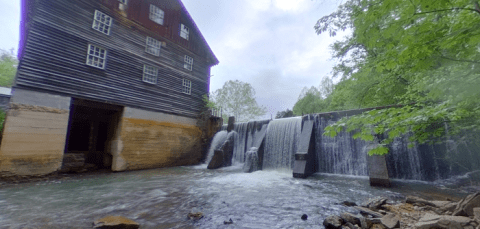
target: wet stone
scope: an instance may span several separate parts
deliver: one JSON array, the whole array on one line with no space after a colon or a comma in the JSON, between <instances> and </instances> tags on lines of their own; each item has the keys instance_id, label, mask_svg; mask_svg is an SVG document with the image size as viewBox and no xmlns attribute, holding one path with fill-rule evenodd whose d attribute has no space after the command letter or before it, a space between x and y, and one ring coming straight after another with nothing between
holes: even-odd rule
<instances>
[{"instance_id":1,"label":"wet stone","mask_svg":"<svg viewBox=\"0 0 480 229\"><path fill-rule=\"evenodd\" d=\"M301 217L302 220L307 220L308 218L309 217L305 214L304 213Z\"/></svg>"},{"instance_id":2,"label":"wet stone","mask_svg":"<svg viewBox=\"0 0 480 229\"><path fill-rule=\"evenodd\" d=\"M338 216L334 215L328 217L324 220L323 225L324 225L326 229L340 229L342 226L344 221L343 220L343 219Z\"/></svg>"},{"instance_id":3,"label":"wet stone","mask_svg":"<svg viewBox=\"0 0 480 229\"><path fill-rule=\"evenodd\" d=\"M137 222L121 216L109 216L102 218L94 222L94 229L138 229L140 226Z\"/></svg>"}]
</instances>

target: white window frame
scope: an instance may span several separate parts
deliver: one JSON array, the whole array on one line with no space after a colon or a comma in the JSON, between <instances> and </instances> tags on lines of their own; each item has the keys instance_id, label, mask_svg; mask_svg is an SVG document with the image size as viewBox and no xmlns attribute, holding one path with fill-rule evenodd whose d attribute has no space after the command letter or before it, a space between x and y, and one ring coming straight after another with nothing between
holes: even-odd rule
<instances>
[{"instance_id":1,"label":"white window frame","mask_svg":"<svg viewBox=\"0 0 480 229\"><path fill-rule=\"evenodd\" d=\"M158 73L158 68L153 66L148 65L144 65L143 76L142 78L143 82L149 83L151 84L155 84L157 83Z\"/></svg>"},{"instance_id":2,"label":"white window frame","mask_svg":"<svg viewBox=\"0 0 480 229\"><path fill-rule=\"evenodd\" d=\"M161 46L161 42L151 37L148 37L147 35L146 42L146 47L145 52L146 52L155 56L159 56L160 54Z\"/></svg>"},{"instance_id":3,"label":"white window frame","mask_svg":"<svg viewBox=\"0 0 480 229\"><path fill-rule=\"evenodd\" d=\"M190 71L192 71L193 67L193 60L194 62L193 58L187 55L185 55L184 60L184 68Z\"/></svg>"},{"instance_id":4,"label":"white window frame","mask_svg":"<svg viewBox=\"0 0 480 229\"><path fill-rule=\"evenodd\" d=\"M89 44L87 54L86 63L87 65L101 69L105 69L106 64L107 50L95 45Z\"/></svg>"},{"instance_id":5,"label":"white window frame","mask_svg":"<svg viewBox=\"0 0 480 229\"><path fill-rule=\"evenodd\" d=\"M183 79L182 84L182 93L186 94L191 95L191 88L192 83L191 81L187 79Z\"/></svg>"},{"instance_id":6,"label":"white window frame","mask_svg":"<svg viewBox=\"0 0 480 229\"><path fill-rule=\"evenodd\" d=\"M189 40L189 27L188 27L183 24L181 24L180 29L180 37L185 38L183 39Z\"/></svg>"},{"instance_id":7,"label":"white window frame","mask_svg":"<svg viewBox=\"0 0 480 229\"><path fill-rule=\"evenodd\" d=\"M150 4L149 13L149 19L153 21L158 24L162 25L164 24L164 20L165 14L163 10L156 6L152 4Z\"/></svg>"},{"instance_id":8,"label":"white window frame","mask_svg":"<svg viewBox=\"0 0 480 229\"><path fill-rule=\"evenodd\" d=\"M107 35L110 35L110 31L112 26L113 19L109 16L101 11L95 10L93 24L92 23L92 28L98 31Z\"/></svg>"}]
</instances>

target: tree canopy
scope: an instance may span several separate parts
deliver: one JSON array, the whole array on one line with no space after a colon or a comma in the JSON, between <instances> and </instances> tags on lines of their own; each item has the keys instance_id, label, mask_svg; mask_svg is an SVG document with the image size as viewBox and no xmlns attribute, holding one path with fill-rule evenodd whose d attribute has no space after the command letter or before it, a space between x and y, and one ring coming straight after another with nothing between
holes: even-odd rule
<instances>
[{"instance_id":1,"label":"tree canopy","mask_svg":"<svg viewBox=\"0 0 480 229\"><path fill-rule=\"evenodd\" d=\"M252 120L266 114L266 108L258 105L255 98L255 91L253 87L248 83L237 80L234 81L230 80L225 83L222 88L218 89L211 95L211 99L217 106L222 108L223 112L226 116L235 116L237 122L244 122Z\"/></svg>"},{"instance_id":2,"label":"tree canopy","mask_svg":"<svg viewBox=\"0 0 480 229\"><path fill-rule=\"evenodd\" d=\"M362 130L354 136L366 140L374 140L375 135L386 136L378 148L369 152L371 154L387 154L386 145L399 135L412 132L410 140L421 143L431 142L443 135L448 124L450 134L480 130L480 99L480 14L480 8L476 1L466 0L348 0L340 6L337 11L320 19L315 26L317 34L327 33L334 37L338 31L348 30L352 33L343 40L336 42L332 45L333 55L338 61L332 72L333 77L339 77L340 81L329 97L331 101L328 110L337 110L381 106L395 104L402 105L388 109L375 110L348 119L344 119L326 129L326 134L332 136L346 127L350 130Z\"/></svg>"},{"instance_id":3,"label":"tree canopy","mask_svg":"<svg viewBox=\"0 0 480 229\"><path fill-rule=\"evenodd\" d=\"M4 50L0 50L0 86L8 87L12 87L14 79L17 71L16 67L18 63L17 59L14 57L12 53Z\"/></svg>"},{"instance_id":4,"label":"tree canopy","mask_svg":"<svg viewBox=\"0 0 480 229\"><path fill-rule=\"evenodd\" d=\"M294 117L295 116L292 110L288 109L284 110L286 111L281 111L277 112L276 117L275 115L275 119L286 118L290 117Z\"/></svg>"}]
</instances>

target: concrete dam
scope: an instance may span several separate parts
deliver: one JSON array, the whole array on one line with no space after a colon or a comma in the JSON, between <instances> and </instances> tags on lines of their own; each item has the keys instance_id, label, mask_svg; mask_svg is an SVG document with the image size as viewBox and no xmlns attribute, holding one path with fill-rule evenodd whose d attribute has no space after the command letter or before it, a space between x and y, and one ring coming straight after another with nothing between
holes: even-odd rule
<instances>
[{"instance_id":1,"label":"concrete dam","mask_svg":"<svg viewBox=\"0 0 480 229\"><path fill-rule=\"evenodd\" d=\"M214 136L206 162L209 163L217 150L221 149L223 144L230 135L233 143L231 160L228 164L242 163L251 164L248 159L250 153L255 152L257 160L255 167L262 170L277 169L286 169L305 177L314 173L340 174L358 176L371 176L376 167L383 167L382 173L386 178L410 180L432 181L446 179L480 169L480 154L475 142L466 140L456 136L445 135L444 141L433 145L425 144L413 144L413 147L409 147L408 134L397 138L388 146L389 152L386 156L367 156L372 143L353 138L354 133L343 131L333 138L323 135L325 127L337 121L342 117L358 114L358 111L345 111L321 114L315 114L299 117L270 120L256 121L245 123L235 123L231 132L227 133L227 124Z\"/></svg>"}]
</instances>

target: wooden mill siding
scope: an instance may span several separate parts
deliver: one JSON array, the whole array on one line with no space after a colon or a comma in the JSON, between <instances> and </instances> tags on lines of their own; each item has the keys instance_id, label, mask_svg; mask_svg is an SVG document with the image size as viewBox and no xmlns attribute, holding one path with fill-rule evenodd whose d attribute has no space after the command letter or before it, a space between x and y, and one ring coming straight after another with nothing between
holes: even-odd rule
<instances>
[{"instance_id":1,"label":"wooden mill siding","mask_svg":"<svg viewBox=\"0 0 480 229\"><path fill-rule=\"evenodd\" d=\"M154 1L130 1L127 12L119 12L117 0L96 1L92 0L30 0L35 2L28 24L27 40L24 44L15 87L110 103L125 106L156 111L189 117L196 117L203 105L202 96L208 92L210 67L218 62L180 2L176 0ZM86 65L87 52L89 43L107 50L106 66L104 70ZM109 36L91 28L96 9L112 17L113 21ZM164 25L158 25L148 20L148 9L151 2L163 9L165 13ZM145 52L146 39L147 35L164 43L158 57ZM150 84L142 81L144 64L157 67L158 71L157 84ZM180 22L190 27L190 37L188 41L179 36ZM182 93L182 82L184 78L192 81L191 95ZM193 56L194 62L192 72L184 68L184 55Z\"/></svg>"}]
</instances>

